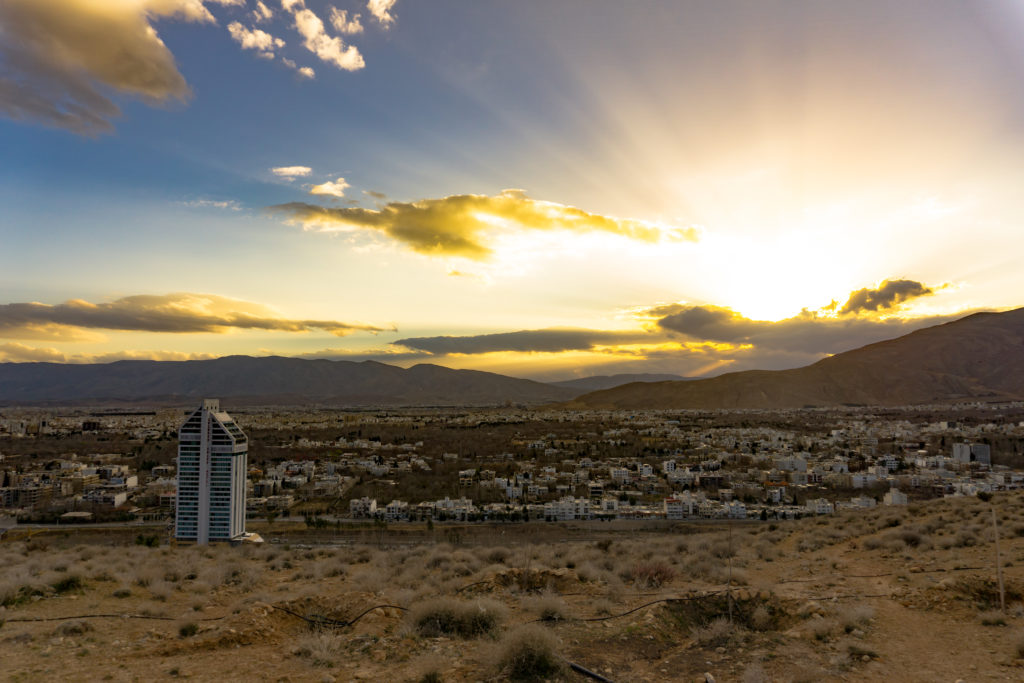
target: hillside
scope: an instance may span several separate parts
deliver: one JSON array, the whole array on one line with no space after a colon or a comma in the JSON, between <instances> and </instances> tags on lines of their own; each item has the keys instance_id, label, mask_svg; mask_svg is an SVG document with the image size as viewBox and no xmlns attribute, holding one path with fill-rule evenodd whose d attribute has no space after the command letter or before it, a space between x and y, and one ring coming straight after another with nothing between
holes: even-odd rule
<instances>
[{"instance_id":1,"label":"hillside","mask_svg":"<svg viewBox=\"0 0 1024 683\"><path fill-rule=\"evenodd\" d=\"M1022 493L997 493L991 504L966 496L794 521L673 523L641 521L508 525L424 525L343 531L309 529L295 521L257 528L270 541L258 547L138 545L132 539L160 529L14 531L0 545L5 571L0 583L0 668L11 681L253 680L326 681L588 681L564 669L566 660L619 682L716 680L734 682L1020 680L1024 655ZM1007 613L1000 612L990 517L993 505L999 518Z\"/></svg>"},{"instance_id":2,"label":"hillside","mask_svg":"<svg viewBox=\"0 0 1024 683\"><path fill-rule=\"evenodd\" d=\"M961 399L999 399L1024 397L1024 308L1000 313L982 313L833 356L806 367L783 371L749 371L732 373L709 379L680 382L636 383L580 396L568 405L575 408L625 409L666 408L790 408L837 405L896 405L944 402Z\"/></svg>"},{"instance_id":3,"label":"hillside","mask_svg":"<svg viewBox=\"0 0 1024 683\"><path fill-rule=\"evenodd\" d=\"M686 380L683 376L667 374L635 373L631 374L602 375L586 377L576 379L559 381L548 383L553 385L586 392L608 389L634 382L657 382Z\"/></svg>"},{"instance_id":4,"label":"hillside","mask_svg":"<svg viewBox=\"0 0 1024 683\"><path fill-rule=\"evenodd\" d=\"M291 358L233 356L213 360L172 362L162 361L121 361L107 364L79 365L44 363L0 363L0 404L99 402L178 402L210 395L253 403L316 403L332 405L498 405L507 402L538 403L567 400L580 392L573 390L487 372L455 370L425 363L406 369L371 361L361 362L295 359Z\"/></svg>"}]
</instances>

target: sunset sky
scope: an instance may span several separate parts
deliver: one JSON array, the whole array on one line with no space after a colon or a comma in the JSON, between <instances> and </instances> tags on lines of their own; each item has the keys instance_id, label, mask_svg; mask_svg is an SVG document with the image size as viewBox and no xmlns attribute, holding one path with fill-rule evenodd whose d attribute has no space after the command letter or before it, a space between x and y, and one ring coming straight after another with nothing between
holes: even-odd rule
<instances>
[{"instance_id":1,"label":"sunset sky","mask_svg":"<svg viewBox=\"0 0 1024 683\"><path fill-rule=\"evenodd\" d=\"M0 0L0 361L106 362L127 358L184 359L240 354L376 360L407 366L421 361L547 380L631 371L701 375L753 368L784 369L976 311L1024 306L1024 2L1017 0L892 2L493 0Z\"/></svg>"}]
</instances>

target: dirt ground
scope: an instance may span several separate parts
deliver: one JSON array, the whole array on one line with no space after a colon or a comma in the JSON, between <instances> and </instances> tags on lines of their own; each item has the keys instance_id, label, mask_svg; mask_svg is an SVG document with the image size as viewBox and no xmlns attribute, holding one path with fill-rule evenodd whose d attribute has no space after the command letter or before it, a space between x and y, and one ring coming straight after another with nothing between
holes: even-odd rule
<instances>
[{"instance_id":1,"label":"dirt ground","mask_svg":"<svg viewBox=\"0 0 1024 683\"><path fill-rule=\"evenodd\" d=\"M956 499L787 522L678 527L623 533L596 527L580 540L578 524L557 541L551 533L537 544L521 537L509 545L431 543L392 548L355 544L342 547L272 544L257 548L181 548L79 544L71 537L0 543L0 681L270 680L275 681L483 681L541 677L510 668L506 656L518 626L534 623L559 657L615 681L697 681L710 673L716 681L941 681L1024 680L1024 496L1006 492L989 501ZM423 626L439 605L454 605L487 617L473 634ZM997 510L1006 612L1001 610L991 509ZM565 668L551 677L573 681L589 680Z\"/></svg>"}]
</instances>

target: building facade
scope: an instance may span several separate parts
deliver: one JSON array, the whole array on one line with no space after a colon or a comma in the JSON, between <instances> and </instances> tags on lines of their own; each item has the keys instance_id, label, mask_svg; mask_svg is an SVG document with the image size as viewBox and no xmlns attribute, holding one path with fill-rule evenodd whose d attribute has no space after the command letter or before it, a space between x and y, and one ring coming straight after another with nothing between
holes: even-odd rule
<instances>
[{"instance_id":1,"label":"building facade","mask_svg":"<svg viewBox=\"0 0 1024 683\"><path fill-rule=\"evenodd\" d=\"M227 413L220 410L219 400L205 398L200 406L191 414L179 430L179 444L177 465L178 479L176 511L176 538L183 541L191 541L201 545L211 542L240 540L245 534L245 519L247 456L247 437Z\"/></svg>"}]
</instances>

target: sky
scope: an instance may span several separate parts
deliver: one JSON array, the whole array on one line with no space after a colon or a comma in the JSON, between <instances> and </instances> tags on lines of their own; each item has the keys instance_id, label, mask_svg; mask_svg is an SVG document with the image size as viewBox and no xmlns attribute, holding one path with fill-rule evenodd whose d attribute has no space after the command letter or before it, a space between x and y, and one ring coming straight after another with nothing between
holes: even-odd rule
<instances>
[{"instance_id":1,"label":"sky","mask_svg":"<svg viewBox=\"0 0 1024 683\"><path fill-rule=\"evenodd\" d=\"M1018 0L789 1L419 0L0 0L0 362L102 363L125 359L189 360L240 354L439 364L545 380L642 371L704 377L738 370L788 368L982 310L1007 310L1024 305L1024 201L1024 4Z\"/></svg>"}]
</instances>

